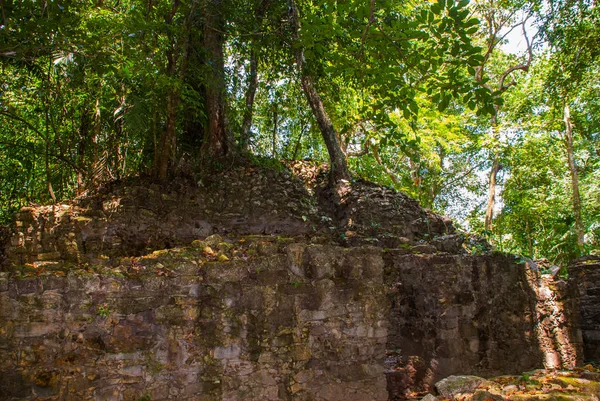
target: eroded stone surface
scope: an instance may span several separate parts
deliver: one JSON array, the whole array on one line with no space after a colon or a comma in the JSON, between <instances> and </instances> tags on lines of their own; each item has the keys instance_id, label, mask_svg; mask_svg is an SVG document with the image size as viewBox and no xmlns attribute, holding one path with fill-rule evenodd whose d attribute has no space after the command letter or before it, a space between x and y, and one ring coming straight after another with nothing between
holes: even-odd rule
<instances>
[{"instance_id":1,"label":"eroded stone surface","mask_svg":"<svg viewBox=\"0 0 600 401\"><path fill-rule=\"evenodd\" d=\"M140 400L144 397L154 400L379 400L415 398L433 389L435 381L452 374L492 375L520 372L531 368L568 366L579 363L581 342L569 289L505 255L467 256L462 235L455 234L449 220L421 209L417 203L403 194L360 181L340 184L333 193L323 185L323 175L316 169L303 170L302 181L289 173L245 166L191 182L116 184L91 196L63 205L23 208L15 221L6 253L9 259L0 272L0 362L0 399ZM568 342L572 348L553 347Z\"/></svg>"},{"instance_id":2,"label":"eroded stone surface","mask_svg":"<svg viewBox=\"0 0 600 401\"><path fill-rule=\"evenodd\" d=\"M436 383L435 386L438 394L443 398L451 398L459 394L472 393L482 385L486 385L486 380L477 376L457 376L451 375Z\"/></svg>"},{"instance_id":3,"label":"eroded stone surface","mask_svg":"<svg viewBox=\"0 0 600 401\"><path fill-rule=\"evenodd\" d=\"M371 244L386 247L396 247L402 243L414 244L416 240L428 240L454 232L451 220L422 209L416 201L399 192L359 180L345 183L333 195L317 168L308 169L315 174L302 180L289 171L255 167L240 167L193 180L181 178L165 185L139 180L128 183L113 183L93 194L68 203L49 206L25 207L17 214L15 224L5 253L10 264L17 265L52 260L95 263L98 258L107 257L139 256L157 250L189 245L192 241L217 233L224 235L273 234L287 236L322 236L330 242L354 245ZM437 241L437 246L445 252L457 241ZM0 246L5 243L0 232ZM460 242L456 250L462 250Z\"/></svg>"},{"instance_id":4,"label":"eroded stone surface","mask_svg":"<svg viewBox=\"0 0 600 401\"><path fill-rule=\"evenodd\" d=\"M502 376L487 380L479 377L471 376L453 376L436 383L436 387L441 389L438 399L442 401L596 401L600 400L600 373L590 365L585 367L568 371L552 370L538 370L527 372L517 376Z\"/></svg>"},{"instance_id":5,"label":"eroded stone surface","mask_svg":"<svg viewBox=\"0 0 600 401\"><path fill-rule=\"evenodd\" d=\"M573 283L576 287L577 294L580 301L580 308L581 326L584 344L584 356L587 361L600 362L600 258L596 257L589 257L578 261L569 267L569 274Z\"/></svg>"},{"instance_id":6,"label":"eroded stone surface","mask_svg":"<svg viewBox=\"0 0 600 401\"><path fill-rule=\"evenodd\" d=\"M199 262L201 250L169 252L138 260L142 266L170 265L170 276L155 276L153 270L138 268L141 273L118 277L73 270L64 277L47 276L23 279L8 279L8 273L1 273L0 303L0 399L26 400L41 396L51 399L92 400L137 400L146 395L153 400L286 400L387 400L383 363L388 327L382 255L377 248L348 249L296 244L289 247L307 256L291 270L285 249L241 263ZM320 268L326 259L328 268Z\"/></svg>"},{"instance_id":7,"label":"eroded stone surface","mask_svg":"<svg viewBox=\"0 0 600 401\"><path fill-rule=\"evenodd\" d=\"M388 250L369 246L350 248L327 244L322 245L266 236L256 236L234 239L212 236L194 241L192 247L157 251L142 257L114 259L97 266L42 263L27 270L0 273L0 360L0 399L29 400L39 396L78 400L95 399L136 400L148 394L152 400L240 400L244 399L361 400L407 399L433 390L432 383L450 374L475 374L514 373L544 365L545 359L534 329L540 323L536 307L543 303L529 287L527 267L504 255L468 256L423 253L406 248Z\"/></svg>"},{"instance_id":8,"label":"eroded stone surface","mask_svg":"<svg viewBox=\"0 0 600 401\"><path fill-rule=\"evenodd\" d=\"M402 249L386 251L386 282L390 287L390 333L388 339L388 386L392 399L402 399L432 391L434 383L447 376L469 374L487 377L503 374L514 374L539 367L558 368L572 368L582 362L581 338L572 295L550 276L543 277L511 256L498 254L468 257L445 254L413 254Z\"/></svg>"}]
</instances>

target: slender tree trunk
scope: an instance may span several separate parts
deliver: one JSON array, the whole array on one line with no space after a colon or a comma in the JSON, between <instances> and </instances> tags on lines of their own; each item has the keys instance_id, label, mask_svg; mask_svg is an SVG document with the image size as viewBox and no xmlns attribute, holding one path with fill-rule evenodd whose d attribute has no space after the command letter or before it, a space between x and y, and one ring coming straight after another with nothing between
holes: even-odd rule
<instances>
[{"instance_id":1,"label":"slender tree trunk","mask_svg":"<svg viewBox=\"0 0 600 401\"><path fill-rule=\"evenodd\" d=\"M89 184L92 188L96 186L98 182L99 175L101 172L99 158L99 142L102 132L102 119L100 106L101 84L100 85L100 89L95 103L94 122L91 140L92 146L92 151L90 163L89 165L91 170L88 175L90 181Z\"/></svg>"},{"instance_id":2,"label":"slender tree trunk","mask_svg":"<svg viewBox=\"0 0 600 401\"><path fill-rule=\"evenodd\" d=\"M181 97L179 85L173 84L169 87L167 94L166 117L165 129L161 137L158 152L158 164L155 172L160 180L166 180L168 173L169 165L173 158L175 152L176 146L177 113ZM189 39L193 16L196 3L193 1L185 21L185 33L183 38L173 39L175 42L167 52L167 74L171 79L182 81L185 76L187 66L189 51ZM180 0L174 0L171 12L166 19L167 25L171 25L180 5Z\"/></svg>"},{"instance_id":3,"label":"slender tree trunk","mask_svg":"<svg viewBox=\"0 0 600 401\"><path fill-rule=\"evenodd\" d=\"M491 231L493 227L493 221L496 196L497 175L501 168L501 166L499 162L497 153L494 151L492 162L492 167L490 173L488 192L488 196L484 227L486 231ZM492 121L493 138L496 140L499 136L499 129L497 119L497 114L492 117ZM498 106L496 106L496 113L498 113Z\"/></svg>"},{"instance_id":4,"label":"slender tree trunk","mask_svg":"<svg viewBox=\"0 0 600 401\"><path fill-rule=\"evenodd\" d=\"M273 159L275 159L277 154L276 149L277 140L278 124L278 115L277 106L274 102L273 107L273 122L272 143L272 155Z\"/></svg>"},{"instance_id":5,"label":"slender tree trunk","mask_svg":"<svg viewBox=\"0 0 600 401\"><path fill-rule=\"evenodd\" d=\"M525 226L526 232L529 256L531 259L535 260L534 250L533 246L533 242L532 238L530 225L529 220L526 220L525 225L526 223L526 228Z\"/></svg>"},{"instance_id":6,"label":"slender tree trunk","mask_svg":"<svg viewBox=\"0 0 600 401\"><path fill-rule=\"evenodd\" d=\"M245 108L243 117L241 137L240 138L240 145L241 149L244 153L248 151L250 140L253 115L253 108L255 96L258 85L258 59L256 37L261 26L270 0L262 0L262 1L255 14L256 18L256 27L253 33L253 38L251 43L250 66L250 70L248 80L248 86L245 98Z\"/></svg>"},{"instance_id":7,"label":"slender tree trunk","mask_svg":"<svg viewBox=\"0 0 600 401\"><path fill-rule=\"evenodd\" d=\"M159 100L153 95L152 108L152 116L151 131L153 143L154 152L153 163L153 173L157 176L157 172L160 158L159 143L158 131L160 116L159 108L157 105Z\"/></svg>"},{"instance_id":8,"label":"slender tree trunk","mask_svg":"<svg viewBox=\"0 0 600 401\"><path fill-rule=\"evenodd\" d=\"M159 179L163 181L167 179L169 165L172 158L175 147L177 114L177 110L180 96L179 91L175 85L171 85L168 89L167 96L165 129L161 136L159 146L158 164L156 167L156 173ZM176 76L178 54L177 53L177 46L173 46L167 53L167 75L174 80Z\"/></svg>"},{"instance_id":9,"label":"slender tree trunk","mask_svg":"<svg viewBox=\"0 0 600 401\"><path fill-rule=\"evenodd\" d=\"M253 115L253 108L256 91L258 84L258 61L256 51L254 48L255 45L253 41L252 46L250 62L250 72L248 80L248 86L245 98L245 108L243 117L241 137L240 138L242 152L248 152Z\"/></svg>"},{"instance_id":10,"label":"slender tree trunk","mask_svg":"<svg viewBox=\"0 0 600 401\"><path fill-rule=\"evenodd\" d=\"M161 138L159 146L158 178L162 180L166 180L168 173L169 164L171 160L175 145L176 130L177 110L179 103L179 92L174 87L170 87L168 91L166 114L166 123L165 130Z\"/></svg>"},{"instance_id":11,"label":"slender tree trunk","mask_svg":"<svg viewBox=\"0 0 600 401\"><path fill-rule=\"evenodd\" d=\"M573 210L575 218L575 228L577 239L577 244L579 252L583 251L584 239L584 231L581 213L581 199L579 190L578 173L574 157L573 134L573 127L570 114L570 108L567 100L565 101L564 112L565 134L565 142L567 153L568 164L570 172L571 178L572 196Z\"/></svg>"},{"instance_id":12,"label":"slender tree trunk","mask_svg":"<svg viewBox=\"0 0 600 401\"><path fill-rule=\"evenodd\" d=\"M211 73L207 80L206 93L206 106L208 123L201 150L202 155L213 159L227 156L232 149L233 140L226 124L225 86L224 71L224 22L221 10L222 0L204 0L204 11L205 19L203 33L204 48L208 55L208 64L211 68Z\"/></svg>"},{"instance_id":13,"label":"slender tree trunk","mask_svg":"<svg viewBox=\"0 0 600 401\"><path fill-rule=\"evenodd\" d=\"M118 105L119 103L120 114L114 116L113 123L114 134L110 145L112 148L109 156L112 162L112 170L116 178L120 179L122 175L122 171L121 167L123 163L122 148L122 143L124 134L125 96L125 89L123 85L121 87L121 91L117 97Z\"/></svg>"},{"instance_id":14,"label":"slender tree trunk","mask_svg":"<svg viewBox=\"0 0 600 401\"><path fill-rule=\"evenodd\" d=\"M331 170L330 175L331 183L335 185L342 179L349 180L350 176L345 155L342 151L337 133L325 109L312 77L304 69L304 52L302 46L298 46L300 25L298 12L294 0L288 0L289 20L292 38L295 43L292 46L292 51L300 74L302 87L325 142L331 162Z\"/></svg>"},{"instance_id":15,"label":"slender tree trunk","mask_svg":"<svg viewBox=\"0 0 600 401\"><path fill-rule=\"evenodd\" d=\"M304 123L302 123L302 126L297 140L295 146L292 158L292 160L296 160L300 147L301 142L303 135L305 127L304 128Z\"/></svg>"},{"instance_id":16,"label":"slender tree trunk","mask_svg":"<svg viewBox=\"0 0 600 401\"><path fill-rule=\"evenodd\" d=\"M486 230L491 231L493 227L492 220L493 222L495 203L496 189L497 175L501 167L496 157L494 157L492 164L492 168L490 172L489 184L488 193L488 198L486 210L485 220L485 224L484 226Z\"/></svg>"},{"instance_id":17,"label":"slender tree trunk","mask_svg":"<svg viewBox=\"0 0 600 401\"><path fill-rule=\"evenodd\" d=\"M77 195L79 195L85 190L84 171L87 171L85 159L87 151L87 147L89 138L91 122L90 111L87 109L83 109L81 113L80 122L79 135L77 147L77 164L78 168L77 175Z\"/></svg>"},{"instance_id":18,"label":"slender tree trunk","mask_svg":"<svg viewBox=\"0 0 600 401\"><path fill-rule=\"evenodd\" d=\"M56 197L53 189L51 177L52 178L51 170L49 164L50 142L50 135L49 112L47 108L45 110L45 158L46 178L47 188L50 196L54 204L56 203Z\"/></svg>"},{"instance_id":19,"label":"slender tree trunk","mask_svg":"<svg viewBox=\"0 0 600 401\"><path fill-rule=\"evenodd\" d=\"M179 94L175 85L171 84L167 92L165 129L161 135L158 150L158 156L154 159L159 162L155 165L155 175L162 181L167 179L169 164L172 158L176 132L176 126L177 108L179 101ZM172 42L166 53L167 61L167 68L166 73L171 79L175 79L177 70L178 48L177 43L175 38L171 38ZM165 21L168 26L171 26L180 4L179 0L174 0L170 13L166 16Z\"/></svg>"}]
</instances>

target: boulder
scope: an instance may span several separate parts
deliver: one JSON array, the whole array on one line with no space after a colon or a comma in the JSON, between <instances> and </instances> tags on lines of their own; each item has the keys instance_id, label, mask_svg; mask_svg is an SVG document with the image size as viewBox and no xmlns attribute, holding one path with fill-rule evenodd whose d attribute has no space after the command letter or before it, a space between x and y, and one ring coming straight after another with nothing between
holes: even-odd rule
<instances>
[{"instance_id":1,"label":"boulder","mask_svg":"<svg viewBox=\"0 0 600 401\"><path fill-rule=\"evenodd\" d=\"M436 383L435 386L440 396L444 398L451 398L460 393L472 393L483 384L489 382L485 379L477 376L456 376L452 375Z\"/></svg>"}]
</instances>

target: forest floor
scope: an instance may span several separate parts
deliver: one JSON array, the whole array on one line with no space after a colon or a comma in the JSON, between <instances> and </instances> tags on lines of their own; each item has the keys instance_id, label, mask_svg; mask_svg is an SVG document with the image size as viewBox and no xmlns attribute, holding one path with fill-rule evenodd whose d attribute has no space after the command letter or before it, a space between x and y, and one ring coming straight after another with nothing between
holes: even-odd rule
<instances>
[{"instance_id":1,"label":"forest floor","mask_svg":"<svg viewBox=\"0 0 600 401\"><path fill-rule=\"evenodd\" d=\"M536 370L513 376L503 376L487 379L483 379L472 376L454 376L443 380L436 385L441 395L434 397L429 395L422 399L426 401L502 401L506 400L515 401L596 401L600 400L600 368L591 365L571 370Z\"/></svg>"}]
</instances>

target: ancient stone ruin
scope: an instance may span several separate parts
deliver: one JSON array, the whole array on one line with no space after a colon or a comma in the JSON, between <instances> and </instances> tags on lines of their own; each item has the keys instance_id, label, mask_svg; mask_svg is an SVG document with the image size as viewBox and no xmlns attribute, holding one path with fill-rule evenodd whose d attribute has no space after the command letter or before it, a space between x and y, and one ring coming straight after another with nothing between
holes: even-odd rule
<instances>
[{"instance_id":1,"label":"ancient stone ruin","mask_svg":"<svg viewBox=\"0 0 600 401\"><path fill-rule=\"evenodd\" d=\"M584 349L583 349L585 361L600 361L600 257L585 257L572 264L569 268L569 274L573 283L576 287L576 296L579 300L580 306L580 313L581 329L583 337Z\"/></svg>"},{"instance_id":2,"label":"ancient stone ruin","mask_svg":"<svg viewBox=\"0 0 600 401\"><path fill-rule=\"evenodd\" d=\"M583 361L578 294L588 287L556 281L513 256L481 251L483 245L455 232L450 220L424 210L403 194L362 181L351 182L329 191L317 168L298 163L280 170L246 166L207 177L179 179L165 186L141 180L115 184L64 205L23 208L16 218L5 250L0 279L0 400L339 400L354 401L421 399L439 380L454 374L494 375L513 374L536 368L572 368ZM595 340L599 327L584 326L583 338Z\"/></svg>"}]
</instances>

